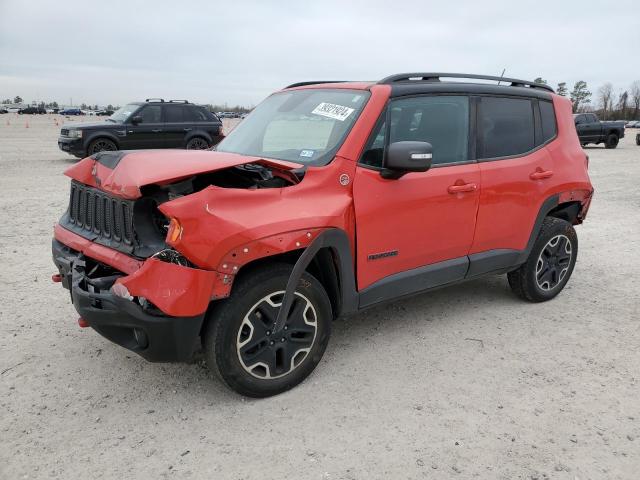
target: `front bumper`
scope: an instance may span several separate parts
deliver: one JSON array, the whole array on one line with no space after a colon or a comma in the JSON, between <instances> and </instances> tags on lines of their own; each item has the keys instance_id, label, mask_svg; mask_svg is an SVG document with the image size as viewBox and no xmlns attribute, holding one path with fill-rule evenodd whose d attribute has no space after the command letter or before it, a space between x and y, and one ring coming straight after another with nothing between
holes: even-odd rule
<instances>
[{"instance_id":1,"label":"front bumper","mask_svg":"<svg viewBox=\"0 0 640 480\"><path fill-rule=\"evenodd\" d=\"M117 279L125 277L122 273L94 278L87 273L87 259L83 254L72 249L54 239L52 244L53 260L60 273L63 286L70 290L72 302L79 315L97 332L111 341L140 355L149 361L156 362L177 362L190 360L199 343L199 336L205 314L188 317L174 317L165 315L156 309L151 311L143 309L138 302L112 294L111 287Z\"/></svg>"},{"instance_id":2,"label":"front bumper","mask_svg":"<svg viewBox=\"0 0 640 480\"><path fill-rule=\"evenodd\" d=\"M63 151L71 154L78 157L85 157L85 150L82 138L74 138L59 136L58 139L58 145L59 149Z\"/></svg>"}]
</instances>

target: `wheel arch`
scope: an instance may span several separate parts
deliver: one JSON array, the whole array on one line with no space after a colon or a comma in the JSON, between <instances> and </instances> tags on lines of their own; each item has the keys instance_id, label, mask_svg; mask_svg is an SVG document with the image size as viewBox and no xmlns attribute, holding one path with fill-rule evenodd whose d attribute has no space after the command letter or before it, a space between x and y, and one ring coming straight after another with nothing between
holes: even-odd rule
<instances>
[{"instance_id":1,"label":"wheel arch","mask_svg":"<svg viewBox=\"0 0 640 480\"><path fill-rule=\"evenodd\" d=\"M95 141L99 139L104 138L114 142L119 151L120 147L120 143L117 136L109 132L103 131L99 131L89 135L86 139L84 143L85 149L88 149L90 144Z\"/></svg>"},{"instance_id":2,"label":"wheel arch","mask_svg":"<svg viewBox=\"0 0 640 480\"><path fill-rule=\"evenodd\" d=\"M292 281L291 295L303 272L307 272L313 275L323 286L330 300L334 317L357 311L357 296L355 284L354 266L350 243L346 233L339 228L329 228L320 233L307 247L258 258L247 263L240 268L234 281L234 285L240 277L250 275L254 270L271 263L286 263L292 265L293 269L290 279L290 284ZM287 284L287 293L291 290Z\"/></svg>"}]
</instances>

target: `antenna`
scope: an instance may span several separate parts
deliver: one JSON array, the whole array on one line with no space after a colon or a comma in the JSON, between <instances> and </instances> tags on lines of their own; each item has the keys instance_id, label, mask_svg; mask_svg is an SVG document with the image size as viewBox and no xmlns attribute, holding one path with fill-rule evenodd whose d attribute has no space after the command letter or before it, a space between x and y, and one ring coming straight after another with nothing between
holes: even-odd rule
<instances>
[{"instance_id":1,"label":"antenna","mask_svg":"<svg viewBox=\"0 0 640 480\"><path fill-rule=\"evenodd\" d=\"M500 76L500 78L501 80L504 76L504 74L506 70L506 68L503 68L503 70ZM500 85L500 79L498 82L498 85Z\"/></svg>"}]
</instances>

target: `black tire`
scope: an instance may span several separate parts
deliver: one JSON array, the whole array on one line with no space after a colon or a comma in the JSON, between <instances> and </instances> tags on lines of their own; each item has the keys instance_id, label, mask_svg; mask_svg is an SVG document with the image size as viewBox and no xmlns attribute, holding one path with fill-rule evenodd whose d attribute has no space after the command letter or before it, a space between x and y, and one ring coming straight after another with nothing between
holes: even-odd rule
<instances>
[{"instance_id":1,"label":"black tire","mask_svg":"<svg viewBox=\"0 0 640 480\"><path fill-rule=\"evenodd\" d=\"M186 149L195 150L206 150L212 147L205 138L201 137L192 137L187 143L185 147Z\"/></svg>"},{"instance_id":2,"label":"black tire","mask_svg":"<svg viewBox=\"0 0 640 480\"><path fill-rule=\"evenodd\" d=\"M608 149L612 149L616 148L619 142L619 138L617 134L613 133L612 133L607 136L605 143L605 148Z\"/></svg>"},{"instance_id":3,"label":"black tire","mask_svg":"<svg viewBox=\"0 0 640 480\"><path fill-rule=\"evenodd\" d=\"M92 141L89 145L87 151L87 155L90 156L96 153L103 151L113 151L118 150L117 145L112 140L105 138L99 138Z\"/></svg>"},{"instance_id":4,"label":"black tire","mask_svg":"<svg viewBox=\"0 0 640 480\"><path fill-rule=\"evenodd\" d=\"M243 395L259 398L275 395L290 389L301 382L312 372L323 356L330 336L332 316L331 304L323 287L311 274L304 273L296 289L290 317L287 321L287 330L276 335L270 330L277 315L278 303L292 270L289 264L273 264L248 272L237 279L230 297L216 305L207 315L203 337L205 356L209 368L230 388Z\"/></svg>"},{"instance_id":5,"label":"black tire","mask_svg":"<svg viewBox=\"0 0 640 480\"><path fill-rule=\"evenodd\" d=\"M572 225L567 221L551 217L546 217L543 222L542 228L526 262L516 270L508 273L509 284L514 293L523 299L533 302L540 302L550 300L560 293L568 281L574 268L578 252L578 241L576 233ZM557 239L557 243L553 242Z\"/></svg>"},{"instance_id":6,"label":"black tire","mask_svg":"<svg viewBox=\"0 0 640 480\"><path fill-rule=\"evenodd\" d=\"M636 137L636 145L640 145L640 134L637 134Z\"/></svg>"}]
</instances>

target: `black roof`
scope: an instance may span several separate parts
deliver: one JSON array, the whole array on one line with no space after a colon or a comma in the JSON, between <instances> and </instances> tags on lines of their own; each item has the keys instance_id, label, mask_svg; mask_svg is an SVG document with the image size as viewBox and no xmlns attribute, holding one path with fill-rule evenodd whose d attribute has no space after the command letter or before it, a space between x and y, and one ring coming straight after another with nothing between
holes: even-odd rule
<instances>
[{"instance_id":1,"label":"black roof","mask_svg":"<svg viewBox=\"0 0 640 480\"><path fill-rule=\"evenodd\" d=\"M391 85L391 96L393 97L425 93L456 93L524 96L545 99L550 99L554 89L547 85L525 80L511 78L472 74L432 72L422 72L418 73L404 73L388 76L377 82L377 84ZM347 83L338 81L310 81L296 83L288 86L288 88L325 83ZM455 81L442 79L458 79L490 81L496 83L480 83Z\"/></svg>"}]
</instances>

